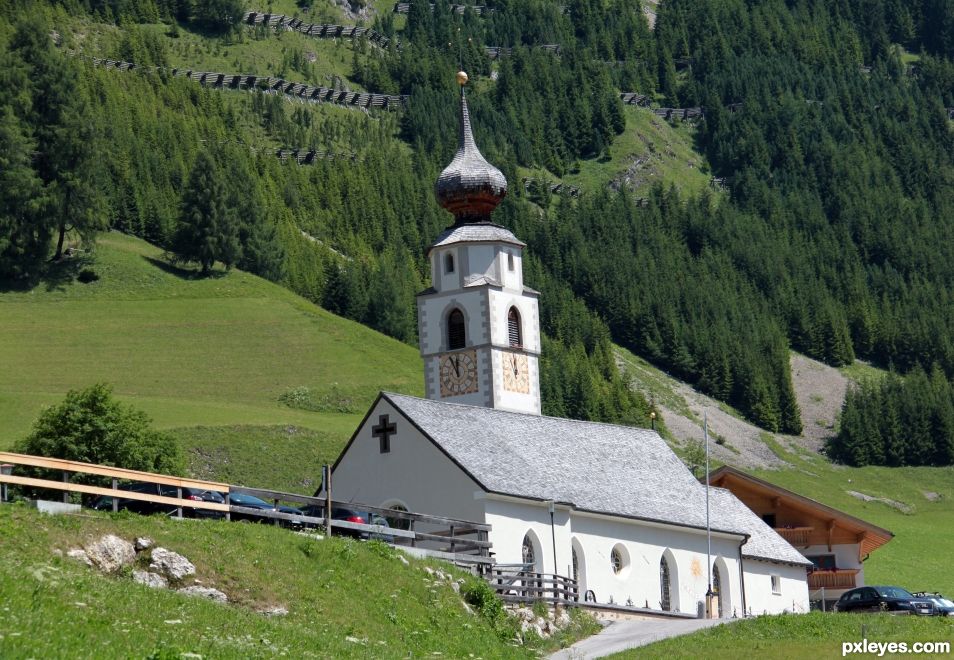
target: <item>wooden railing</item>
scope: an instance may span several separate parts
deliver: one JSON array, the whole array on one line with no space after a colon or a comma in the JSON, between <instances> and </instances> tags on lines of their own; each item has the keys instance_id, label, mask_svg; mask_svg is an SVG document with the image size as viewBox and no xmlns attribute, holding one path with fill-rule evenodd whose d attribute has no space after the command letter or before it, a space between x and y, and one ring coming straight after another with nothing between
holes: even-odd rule
<instances>
[{"instance_id":1,"label":"wooden railing","mask_svg":"<svg viewBox=\"0 0 954 660\"><path fill-rule=\"evenodd\" d=\"M496 565L484 575L501 600L509 602L530 602L542 600L549 603L562 604L576 604L579 600L578 582L571 578L553 574L540 573L530 570L524 565Z\"/></svg>"},{"instance_id":2,"label":"wooden railing","mask_svg":"<svg viewBox=\"0 0 954 660\"><path fill-rule=\"evenodd\" d=\"M331 510L346 509L367 513L394 520L407 520L409 529L405 530L398 527L358 523L342 520L328 519L325 515L328 499L278 491L231 486L231 494L247 494L269 501L319 506L320 516L306 516L277 512L258 511L259 515L304 525L347 529L372 538L387 538L393 545L411 547L427 555L450 560L482 565L490 565L495 563L490 553L493 544L489 540L491 525L447 517L377 507L359 503L331 500Z\"/></svg>"},{"instance_id":3,"label":"wooden railing","mask_svg":"<svg viewBox=\"0 0 954 660\"><path fill-rule=\"evenodd\" d=\"M856 576L859 571L858 569L817 569L808 575L808 584L809 590L814 590L823 588L830 589L848 589L856 587Z\"/></svg>"},{"instance_id":4,"label":"wooden railing","mask_svg":"<svg viewBox=\"0 0 954 660\"><path fill-rule=\"evenodd\" d=\"M381 539L398 546L410 547L421 554L477 566L482 571L494 563L491 553L492 544L489 540L490 525L466 520L389 509L352 502L344 502L272 490L248 488L226 484L65 460L0 452L0 464L6 464L0 474L0 484L61 491L66 502L71 492L112 498L112 510L117 511L126 499L170 506L180 518L183 508L221 512L227 519L236 514L245 519L252 517L293 528L314 527L349 530L364 538ZM331 519L325 515L329 501L332 509L347 509L392 519L405 520L409 529ZM119 482L133 482L162 485L177 488L177 498L122 489ZM48 479L8 474L9 466L33 467L61 472L61 480ZM230 503L230 497L237 494L246 494L274 503L274 510L247 507ZM219 492L224 497L225 503L185 499L182 495L182 488ZM310 516L278 510L281 502L318 506L319 516ZM75 474L91 475L111 479L112 488L72 482Z\"/></svg>"},{"instance_id":5,"label":"wooden railing","mask_svg":"<svg viewBox=\"0 0 954 660\"><path fill-rule=\"evenodd\" d=\"M775 531L787 541L794 546L806 547L810 545L810 535L814 529L813 527L788 527L784 528L775 528Z\"/></svg>"},{"instance_id":6,"label":"wooden railing","mask_svg":"<svg viewBox=\"0 0 954 660\"><path fill-rule=\"evenodd\" d=\"M230 487L226 484L178 477L72 461L4 452L0 452L0 462L12 465L47 469L62 472L62 481L0 473L0 483L36 488L62 491L64 501L68 501L70 492L112 497L113 510L117 510L119 499L143 501L174 506L181 517L183 507L229 513L229 506L221 503L189 500L181 497L183 488L191 488L228 493ZM177 491L177 497L168 497L119 489L119 481L135 481L152 483L175 487ZM112 483L111 488L71 482L73 474L84 474L110 478Z\"/></svg>"}]
</instances>

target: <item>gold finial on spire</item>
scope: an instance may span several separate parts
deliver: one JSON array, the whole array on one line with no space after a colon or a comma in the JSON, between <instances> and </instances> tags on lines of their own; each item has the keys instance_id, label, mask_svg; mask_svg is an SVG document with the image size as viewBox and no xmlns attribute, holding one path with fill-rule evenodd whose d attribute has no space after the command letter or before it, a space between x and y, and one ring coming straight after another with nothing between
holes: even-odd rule
<instances>
[{"instance_id":1,"label":"gold finial on spire","mask_svg":"<svg viewBox=\"0 0 954 660\"><path fill-rule=\"evenodd\" d=\"M467 73L461 70L457 72L456 77L457 82L461 87L467 84L469 78Z\"/></svg>"}]
</instances>

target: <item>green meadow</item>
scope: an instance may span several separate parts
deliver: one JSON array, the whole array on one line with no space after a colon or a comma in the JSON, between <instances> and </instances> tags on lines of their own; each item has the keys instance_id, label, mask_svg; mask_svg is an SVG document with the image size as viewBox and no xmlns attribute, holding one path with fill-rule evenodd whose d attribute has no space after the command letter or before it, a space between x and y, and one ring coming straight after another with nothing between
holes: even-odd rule
<instances>
[{"instance_id":1,"label":"green meadow","mask_svg":"<svg viewBox=\"0 0 954 660\"><path fill-rule=\"evenodd\" d=\"M91 267L100 279L83 285L66 272L32 289L0 291L0 444L5 449L27 432L42 407L60 400L67 390L102 381L112 384L119 398L146 411L160 428L249 425L294 425L346 439L380 388L415 394L421 391L420 361L416 349L329 313L277 285L238 271L218 272L208 279L169 264L157 248L118 233L101 235L93 256L72 268ZM330 405L316 411L293 408L278 401L283 394L301 387L325 401L346 398L347 406Z\"/></svg>"}]
</instances>

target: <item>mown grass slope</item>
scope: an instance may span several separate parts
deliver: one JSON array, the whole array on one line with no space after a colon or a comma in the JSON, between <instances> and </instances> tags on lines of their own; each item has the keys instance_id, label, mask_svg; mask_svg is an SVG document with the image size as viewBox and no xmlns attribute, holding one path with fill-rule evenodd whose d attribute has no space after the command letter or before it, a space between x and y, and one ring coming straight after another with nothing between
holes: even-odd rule
<instances>
[{"instance_id":1,"label":"mown grass slope","mask_svg":"<svg viewBox=\"0 0 954 660\"><path fill-rule=\"evenodd\" d=\"M0 505L0 658L179 658L181 653L195 653L207 658L322 657L533 657L540 641L528 647L510 645L480 616L468 610L446 580L437 580L426 572L422 560L399 561L396 552L384 544L358 542L346 539L317 540L271 526L119 515L45 516L20 505ZM224 605L135 584L127 573L109 577L59 554L96 540L108 532L129 540L147 535L158 545L183 554L196 565L196 578L227 593L232 603ZM258 610L284 606L288 615L267 617ZM462 576L445 564L440 569Z\"/></svg>"},{"instance_id":2,"label":"mown grass slope","mask_svg":"<svg viewBox=\"0 0 954 660\"><path fill-rule=\"evenodd\" d=\"M860 642L864 639L874 642L904 642L910 645L916 642L951 642L954 638L954 619L932 617L898 617L889 615L869 614L865 615L827 614L819 612L800 616L770 616L730 623L611 656L618 660L630 658L698 658L734 660L740 657L763 657L776 659L827 658L842 657L842 642ZM900 657L893 654L885 654L885 657Z\"/></svg>"},{"instance_id":3,"label":"mown grass slope","mask_svg":"<svg viewBox=\"0 0 954 660\"><path fill-rule=\"evenodd\" d=\"M0 407L0 447L6 448L25 433L42 407L61 399L67 390L103 381L113 384L119 397L147 411L159 427L292 424L329 433L342 440L352 433L363 409L382 387L417 394L421 388L420 362L415 349L325 311L281 287L236 270L204 278L169 265L157 248L123 235L112 233L101 236L90 266L101 278L85 285L68 276L27 290L0 291ZM289 408L277 400L284 392L304 386L317 395L332 393L350 403L314 412Z\"/></svg>"}]
</instances>

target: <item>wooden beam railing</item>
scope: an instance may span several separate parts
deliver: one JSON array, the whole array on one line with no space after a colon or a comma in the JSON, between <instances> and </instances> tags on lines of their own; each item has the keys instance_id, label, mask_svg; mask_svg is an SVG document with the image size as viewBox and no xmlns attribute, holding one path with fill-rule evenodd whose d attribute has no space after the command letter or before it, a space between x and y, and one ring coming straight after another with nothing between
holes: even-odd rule
<instances>
[{"instance_id":1,"label":"wooden beam railing","mask_svg":"<svg viewBox=\"0 0 954 660\"><path fill-rule=\"evenodd\" d=\"M808 586L810 590L814 590L823 588L830 589L848 589L856 587L856 576L860 570L856 569L817 569L808 574Z\"/></svg>"},{"instance_id":2,"label":"wooden beam railing","mask_svg":"<svg viewBox=\"0 0 954 660\"><path fill-rule=\"evenodd\" d=\"M331 509L347 509L391 519L405 520L409 522L409 529L405 530L398 527L359 523L334 519L330 521L331 527L345 529L367 535L371 538L387 538L395 545L409 546L429 553L474 563L493 564L490 554L492 544L488 538L492 525L459 519L372 506L359 503L331 500ZM288 520L285 516L290 516L307 526L326 527L328 522L325 513L328 500L324 497L316 497L278 491L231 486L231 493L251 495L267 501L276 501L315 506L320 516L301 516L293 514L285 514L279 519ZM259 511L259 515L278 518L277 512Z\"/></svg>"},{"instance_id":3,"label":"wooden beam railing","mask_svg":"<svg viewBox=\"0 0 954 660\"><path fill-rule=\"evenodd\" d=\"M540 600L558 604L576 604L579 600L579 586L576 580L561 575L541 573L526 569L519 565L514 566L497 566L488 571L485 577L502 600L509 602L531 602Z\"/></svg>"},{"instance_id":4,"label":"wooden beam railing","mask_svg":"<svg viewBox=\"0 0 954 660\"><path fill-rule=\"evenodd\" d=\"M787 541L794 546L806 547L810 545L810 536L815 528L808 526L802 526L800 527L793 527L775 528L775 531Z\"/></svg>"},{"instance_id":5,"label":"wooden beam railing","mask_svg":"<svg viewBox=\"0 0 954 660\"><path fill-rule=\"evenodd\" d=\"M0 462L14 465L47 469L61 472L62 477L60 481L0 473L0 483L62 491L66 500L71 492L114 498L114 508L117 500L135 500L175 506L180 517L182 507L228 512L230 507L222 503L190 500L181 497L181 488L193 488L203 490L213 490L227 495L230 488L228 484L184 478L73 461L4 452L0 452ZM170 486L177 488L179 497L170 497L119 489L119 481L131 481L152 483ZM73 474L84 474L112 478L112 488L75 483L71 481Z\"/></svg>"}]
</instances>

